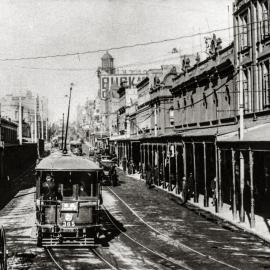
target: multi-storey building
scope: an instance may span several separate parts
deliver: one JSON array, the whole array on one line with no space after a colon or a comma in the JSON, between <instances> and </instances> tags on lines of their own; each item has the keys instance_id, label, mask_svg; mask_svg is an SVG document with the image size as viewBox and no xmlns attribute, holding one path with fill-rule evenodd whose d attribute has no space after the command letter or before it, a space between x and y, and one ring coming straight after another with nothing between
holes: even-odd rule
<instances>
[{"instance_id":1,"label":"multi-storey building","mask_svg":"<svg viewBox=\"0 0 270 270\"><path fill-rule=\"evenodd\" d=\"M39 97L33 96L32 91L27 91L22 95L14 95L10 94L5 96L0 99L2 116L13 121L17 123L19 122L19 112L21 107L21 114L23 130L23 136L26 140L28 138L47 139L48 121L48 99L45 97Z\"/></svg>"},{"instance_id":2,"label":"multi-storey building","mask_svg":"<svg viewBox=\"0 0 270 270\"><path fill-rule=\"evenodd\" d=\"M113 136L114 137L119 136L119 119L120 115L118 114L119 104L119 97L117 92L119 88L125 82L126 87L130 89L136 89L136 85L146 76L145 71L133 70L122 70L114 68L114 60L112 56L107 52L101 57L102 66L98 68L98 72L97 72L99 83L98 96L96 99L104 108L100 109L103 111L102 121L102 125L104 140L108 141L108 139L114 140ZM111 146L113 145L111 142Z\"/></svg>"},{"instance_id":3,"label":"multi-storey building","mask_svg":"<svg viewBox=\"0 0 270 270\"><path fill-rule=\"evenodd\" d=\"M240 124L240 131L217 138L218 156L220 161L221 183L224 183L222 191L224 193L231 194L231 202L234 218L237 219L237 212L240 211L240 221L244 221L247 214L249 216L251 227L255 227L255 214L264 213L268 211L266 206L270 199L270 195L269 188L270 184L269 173L270 169L269 140L266 135L270 132L269 87L270 34L269 21L269 1L249 0L239 0L234 2L234 21L235 67L237 71L237 87ZM225 170L225 168L230 168L230 170Z\"/></svg>"}]
</instances>

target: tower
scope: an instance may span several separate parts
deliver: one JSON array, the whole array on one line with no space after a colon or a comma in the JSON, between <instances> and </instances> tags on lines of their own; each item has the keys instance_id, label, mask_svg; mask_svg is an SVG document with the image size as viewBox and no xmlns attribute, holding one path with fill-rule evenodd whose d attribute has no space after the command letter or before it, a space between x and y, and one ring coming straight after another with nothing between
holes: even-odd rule
<instances>
[{"instance_id":1,"label":"tower","mask_svg":"<svg viewBox=\"0 0 270 270\"><path fill-rule=\"evenodd\" d=\"M101 59L102 63L102 67L101 69L108 73L110 75L114 74L115 72L114 65L113 61L114 63L114 59L108 52L108 50L102 57Z\"/></svg>"}]
</instances>

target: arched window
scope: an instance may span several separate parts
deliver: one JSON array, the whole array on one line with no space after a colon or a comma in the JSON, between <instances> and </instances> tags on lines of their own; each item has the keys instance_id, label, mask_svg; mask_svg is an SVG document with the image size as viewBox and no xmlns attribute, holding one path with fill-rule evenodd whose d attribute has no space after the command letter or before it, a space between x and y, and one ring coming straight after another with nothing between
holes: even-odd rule
<instances>
[{"instance_id":1,"label":"arched window","mask_svg":"<svg viewBox=\"0 0 270 270\"><path fill-rule=\"evenodd\" d=\"M170 126L174 126L174 109L172 106L169 110L169 116Z\"/></svg>"}]
</instances>

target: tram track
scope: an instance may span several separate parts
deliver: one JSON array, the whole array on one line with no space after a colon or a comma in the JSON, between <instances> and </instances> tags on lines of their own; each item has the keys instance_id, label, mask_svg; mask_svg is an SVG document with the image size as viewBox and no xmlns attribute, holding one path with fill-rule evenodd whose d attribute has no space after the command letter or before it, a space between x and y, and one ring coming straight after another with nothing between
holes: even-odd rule
<instances>
[{"instance_id":1,"label":"tram track","mask_svg":"<svg viewBox=\"0 0 270 270\"><path fill-rule=\"evenodd\" d=\"M60 266L60 265L54 257L51 251L52 251L52 248L45 248L46 253L48 254L51 260L54 264L55 266L56 264L57 269L62 270L66 270Z\"/></svg>"},{"instance_id":2,"label":"tram track","mask_svg":"<svg viewBox=\"0 0 270 270\"><path fill-rule=\"evenodd\" d=\"M104 264L104 268L107 269L107 267L108 267L113 270L118 270L120 269L116 267L109 262L105 257L100 254L97 249L93 248L91 248L87 251L88 254L88 251L90 252ZM59 261L54 255L53 248L48 248L48 247L44 249L53 263L57 268L57 269L61 270L65 270L64 266L61 266L60 262ZM91 269L95 269L97 268L93 266L92 265ZM100 269L100 267L99 267L96 269Z\"/></svg>"},{"instance_id":3,"label":"tram track","mask_svg":"<svg viewBox=\"0 0 270 270\"><path fill-rule=\"evenodd\" d=\"M124 231L115 224L115 223L107 213L109 211L105 208L107 207L102 206L103 209L106 215L114 227L122 234L131 241L141 247L145 250L151 253L165 261L182 268L177 268L180 270L180 269L187 270L191 270L191 268L183 266L183 265L178 263L178 262L173 259L166 257L160 253L157 252L149 248L142 244L132 237L127 234L128 233L122 232Z\"/></svg>"},{"instance_id":4,"label":"tram track","mask_svg":"<svg viewBox=\"0 0 270 270\"><path fill-rule=\"evenodd\" d=\"M118 195L114 192L111 188L107 187L107 191L108 189L124 206L135 216L146 226L157 235L158 235L169 241L175 245L175 246L183 248L188 250L204 258L212 261L220 265L226 266L227 267L231 269L240 270L242 270L241 269L223 261L217 259L204 253L200 252L178 240L176 241L163 233L154 228L154 227L147 222L135 211ZM158 253L153 250L149 249L139 242L128 235L119 228L117 229L122 231L120 232L123 234L128 238L142 247L153 253L157 253L156 255L158 255ZM170 262L175 264L174 260L161 255L160 257ZM108 210L107 210L105 206L101 206L104 208L105 212L109 219L113 222L107 213ZM185 269L189 269L191 268L186 268L181 265L179 265Z\"/></svg>"}]
</instances>

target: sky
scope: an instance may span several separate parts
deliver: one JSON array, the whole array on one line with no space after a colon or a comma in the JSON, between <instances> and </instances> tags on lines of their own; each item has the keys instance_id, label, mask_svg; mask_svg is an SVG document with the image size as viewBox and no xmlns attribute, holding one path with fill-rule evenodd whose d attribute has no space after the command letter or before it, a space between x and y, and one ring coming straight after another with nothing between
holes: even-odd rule
<instances>
[{"instance_id":1,"label":"sky","mask_svg":"<svg viewBox=\"0 0 270 270\"><path fill-rule=\"evenodd\" d=\"M124 66L127 70L140 69L158 68L163 64L171 64L180 65L180 55L189 54L199 52L202 60L205 56L205 38L213 35L204 33L218 29L231 28L216 32L217 36L222 38L224 47L232 41L232 0L91 0L0 0L0 96L10 93L19 93L25 90L30 90L38 95L49 97L50 122L61 119L62 113L67 111L68 100L64 96L69 93L70 82L74 83L71 105L71 120L76 120L76 104L83 104L87 99L94 99L97 94L98 82L96 72L101 63L100 59L107 49L114 58L116 68ZM179 38L177 40L118 50L110 49L112 48L141 43L170 39ZM72 56L48 58L44 59L12 61L8 59L65 54L76 53ZM105 50L96 53L78 54L78 53L98 50ZM181 38L179 37L201 33L192 38ZM171 54L172 48L178 48L179 54Z\"/></svg>"}]
</instances>

